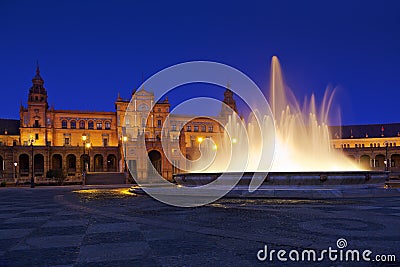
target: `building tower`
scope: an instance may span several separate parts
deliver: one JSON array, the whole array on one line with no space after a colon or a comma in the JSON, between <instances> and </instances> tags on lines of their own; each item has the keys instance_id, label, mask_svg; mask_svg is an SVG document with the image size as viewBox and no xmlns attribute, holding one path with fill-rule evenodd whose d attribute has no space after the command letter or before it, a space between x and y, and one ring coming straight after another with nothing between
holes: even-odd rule
<instances>
[{"instance_id":1,"label":"building tower","mask_svg":"<svg viewBox=\"0 0 400 267\"><path fill-rule=\"evenodd\" d=\"M229 82L224 93L224 98L220 114L221 117L225 117L226 118L231 115L232 115L232 111L229 109L231 109L237 113L238 113L236 105L236 102L233 97L233 93L230 89L230 87Z\"/></svg>"},{"instance_id":2,"label":"building tower","mask_svg":"<svg viewBox=\"0 0 400 267\"><path fill-rule=\"evenodd\" d=\"M48 107L47 96L47 92L43 85L44 85L44 81L40 74L40 68L37 62L36 70L36 74L32 80L32 85L29 90L28 97L28 105L26 109L22 108L21 111L21 128L26 128L20 133L24 136L21 136L21 141L26 142L33 138L35 139L34 145L46 145L46 115Z\"/></svg>"}]
</instances>

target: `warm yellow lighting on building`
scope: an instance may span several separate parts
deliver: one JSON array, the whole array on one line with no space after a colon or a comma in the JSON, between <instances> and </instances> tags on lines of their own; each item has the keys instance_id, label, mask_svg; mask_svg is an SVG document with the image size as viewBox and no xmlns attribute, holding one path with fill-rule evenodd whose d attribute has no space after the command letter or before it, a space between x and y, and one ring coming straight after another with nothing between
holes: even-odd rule
<instances>
[{"instance_id":1,"label":"warm yellow lighting on building","mask_svg":"<svg viewBox=\"0 0 400 267\"><path fill-rule=\"evenodd\" d=\"M213 147L213 150L217 150L218 148L217 144L216 146L215 144Z\"/></svg>"},{"instance_id":2,"label":"warm yellow lighting on building","mask_svg":"<svg viewBox=\"0 0 400 267\"><path fill-rule=\"evenodd\" d=\"M84 133L82 136L82 140L85 141L87 140L87 137Z\"/></svg>"},{"instance_id":3,"label":"warm yellow lighting on building","mask_svg":"<svg viewBox=\"0 0 400 267\"><path fill-rule=\"evenodd\" d=\"M233 144L236 144L237 143L237 139L235 138L233 138L232 141Z\"/></svg>"},{"instance_id":4,"label":"warm yellow lighting on building","mask_svg":"<svg viewBox=\"0 0 400 267\"><path fill-rule=\"evenodd\" d=\"M91 147L91 144L90 143L86 143L86 148L90 149L89 148Z\"/></svg>"},{"instance_id":5,"label":"warm yellow lighting on building","mask_svg":"<svg viewBox=\"0 0 400 267\"><path fill-rule=\"evenodd\" d=\"M198 137L197 140L200 144L201 143L204 141L203 137Z\"/></svg>"},{"instance_id":6,"label":"warm yellow lighting on building","mask_svg":"<svg viewBox=\"0 0 400 267\"><path fill-rule=\"evenodd\" d=\"M123 142L127 142L128 139L127 136L123 136Z\"/></svg>"}]
</instances>

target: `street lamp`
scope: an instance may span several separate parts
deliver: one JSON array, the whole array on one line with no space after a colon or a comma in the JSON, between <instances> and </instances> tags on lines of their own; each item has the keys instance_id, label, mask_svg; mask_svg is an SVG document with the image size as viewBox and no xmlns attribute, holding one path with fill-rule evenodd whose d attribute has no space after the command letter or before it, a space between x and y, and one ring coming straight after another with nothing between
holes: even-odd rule
<instances>
[{"instance_id":1,"label":"street lamp","mask_svg":"<svg viewBox=\"0 0 400 267\"><path fill-rule=\"evenodd\" d=\"M12 163L14 164L14 178L17 179L17 169L18 163L16 162Z\"/></svg>"},{"instance_id":2,"label":"street lamp","mask_svg":"<svg viewBox=\"0 0 400 267\"><path fill-rule=\"evenodd\" d=\"M34 176L34 155L33 144L35 141L35 139L31 136L29 140L31 148L32 165L32 172L31 179L31 183L30 187L33 188L35 187Z\"/></svg>"},{"instance_id":3,"label":"street lamp","mask_svg":"<svg viewBox=\"0 0 400 267\"><path fill-rule=\"evenodd\" d=\"M87 137L85 133L83 133L82 136L83 145L84 151L83 160L82 164L83 162L83 171L82 169L83 175L83 179L82 184L85 185L86 175L86 145Z\"/></svg>"},{"instance_id":4,"label":"street lamp","mask_svg":"<svg viewBox=\"0 0 400 267\"><path fill-rule=\"evenodd\" d=\"M386 152L385 165L385 171L388 171L389 170L388 155L388 141L385 141L384 143L386 148Z\"/></svg>"},{"instance_id":5,"label":"street lamp","mask_svg":"<svg viewBox=\"0 0 400 267\"><path fill-rule=\"evenodd\" d=\"M128 139L127 136L123 136L122 140L123 142L124 148L123 146L124 154L124 172L128 171L127 170L126 159L126 143Z\"/></svg>"},{"instance_id":6,"label":"street lamp","mask_svg":"<svg viewBox=\"0 0 400 267\"><path fill-rule=\"evenodd\" d=\"M88 142L85 144L85 148L86 147L88 151L88 155L89 161L87 164L87 171L91 172L90 171L90 151L89 149L91 148L91 144L92 143ZM86 165L85 168L86 170Z\"/></svg>"}]
</instances>

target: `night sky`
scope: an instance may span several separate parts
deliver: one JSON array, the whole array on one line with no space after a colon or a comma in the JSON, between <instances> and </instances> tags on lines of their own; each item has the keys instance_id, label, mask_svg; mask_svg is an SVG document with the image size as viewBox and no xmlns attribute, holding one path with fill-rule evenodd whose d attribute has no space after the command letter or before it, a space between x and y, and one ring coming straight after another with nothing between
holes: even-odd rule
<instances>
[{"instance_id":1,"label":"night sky","mask_svg":"<svg viewBox=\"0 0 400 267\"><path fill-rule=\"evenodd\" d=\"M342 124L354 124L400 122L400 1L203 1L100 1L0 1L0 83L1 89L0 118L19 118L19 103L26 103L28 91L35 71L36 60L39 60L50 103L57 109L113 111L118 91L125 98L129 98L132 90L141 84L142 80L171 65L194 60L207 60L225 63L244 72L266 91L269 83L270 62L272 55L277 55L281 62L286 82L292 89L297 97L302 98L315 92L319 101L328 85L338 87L336 102L342 107ZM222 91L203 84L195 87L199 89L196 95L209 94L222 98ZM193 90L181 90L169 101L174 105L189 95Z\"/></svg>"}]
</instances>

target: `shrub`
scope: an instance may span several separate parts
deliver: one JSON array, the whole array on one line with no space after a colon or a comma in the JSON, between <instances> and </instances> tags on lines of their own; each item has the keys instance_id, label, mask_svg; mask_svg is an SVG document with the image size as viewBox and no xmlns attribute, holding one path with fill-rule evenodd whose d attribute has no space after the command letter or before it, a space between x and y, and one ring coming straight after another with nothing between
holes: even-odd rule
<instances>
[{"instance_id":1,"label":"shrub","mask_svg":"<svg viewBox=\"0 0 400 267\"><path fill-rule=\"evenodd\" d=\"M0 187L6 187L6 182L4 181L0 183Z\"/></svg>"}]
</instances>

